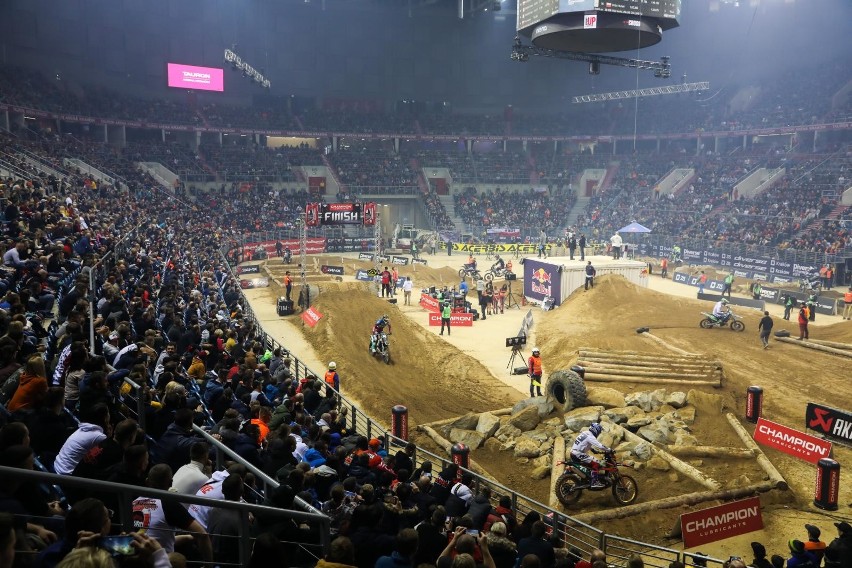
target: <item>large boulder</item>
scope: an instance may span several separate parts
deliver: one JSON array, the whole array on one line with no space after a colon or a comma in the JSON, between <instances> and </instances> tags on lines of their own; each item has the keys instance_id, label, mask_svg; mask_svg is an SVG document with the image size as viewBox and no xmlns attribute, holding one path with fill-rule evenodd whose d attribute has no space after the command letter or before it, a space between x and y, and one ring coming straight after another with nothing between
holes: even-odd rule
<instances>
[{"instance_id":1,"label":"large boulder","mask_svg":"<svg viewBox=\"0 0 852 568\"><path fill-rule=\"evenodd\" d=\"M512 415L516 415L526 408L532 406L537 408L540 417L545 417L554 411L554 403L549 399L545 397L534 397L521 400L514 405L512 409Z\"/></svg>"},{"instance_id":2,"label":"large boulder","mask_svg":"<svg viewBox=\"0 0 852 568\"><path fill-rule=\"evenodd\" d=\"M697 438L685 430L679 429L674 432L674 446L695 446L699 445Z\"/></svg>"},{"instance_id":3,"label":"large boulder","mask_svg":"<svg viewBox=\"0 0 852 568\"><path fill-rule=\"evenodd\" d=\"M638 415L643 415L645 414L643 410L636 406L621 406L623 407L613 408L604 411L604 415L605 415L616 424L622 424L626 422L630 419Z\"/></svg>"},{"instance_id":4,"label":"large boulder","mask_svg":"<svg viewBox=\"0 0 852 568\"><path fill-rule=\"evenodd\" d=\"M534 430L523 433L518 437L535 441L538 445L551 439L547 432L540 430Z\"/></svg>"},{"instance_id":5,"label":"large boulder","mask_svg":"<svg viewBox=\"0 0 852 568\"><path fill-rule=\"evenodd\" d=\"M476 427L476 431L482 434L487 438L493 436L494 434L500 426L500 418L490 413L487 412L480 415Z\"/></svg>"},{"instance_id":6,"label":"large boulder","mask_svg":"<svg viewBox=\"0 0 852 568\"><path fill-rule=\"evenodd\" d=\"M453 429L472 430L476 429L479 419L479 414L469 413L459 418L452 422L446 427L449 432Z\"/></svg>"},{"instance_id":7,"label":"large boulder","mask_svg":"<svg viewBox=\"0 0 852 568\"><path fill-rule=\"evenodd\" d=\"M471 430L466 430L455 428L450 431L450 441L454 443L461 443L466 445L472 450L478 449L482 444L486 437L481 433Z\"/></svg>"},{"instance_id":8,"label":"large boulder","mask_svg":"<svg viewBox=\"0 0 852 568\"><path fill-rule=\"evenodd\" d=\"M641 442L636 444L632 451L633 455L638 459L645 461L649 460L652 457L653 453L651 445L646 442Z\"/></svg>"},{"instance_id":9,"label":"large boulder","mask_svg":"<svg viewBox=\"0 0 852 568\"><path fill-rule=\"evenodd\" d=\"M514 456L516 457L535 458L541 456L540 444L534 440L522 437L517 439L514 448Z\"/></svg>"},{"instance_id":10,"label":"large boulder","mask_svg":"<svg viewBox=\"0 0 852 568\"><path fill-rule=\"evenodd\" d=\"M665 403L677 409L682 407L686 404L686 400L687 396L685 392L677 391L669 394L666 398Z\"/></svg>"},{"instance_id":11,"label":"large boulder","mask_svg":"<svg viewBox=\"0 0 852 568\"><path fill-rule=\"evenodd\" d=\"M669 431L666 424L660 421L642 427L637 432L639 436L653 443L662 444L667 444L669 439Z\"/></svg>"},{"instance_id":12,"label":"large boulder","mask_svg":"<svg viewBox=\"0 0 852 568\"><path fill-rule=\"evenodd\" d=\"M541 419L538 408L537 406L528 406L511 417L508 423L523 432L524 432L534 429L539 423Z\"/></svg>"},{"instance_id":13,"label":"large boulder","mask_svg":"<svg viewBox=\"0 0 852 568\"><path fill-rule=\"evenodd\" d=\"M637 430L638 428L643 427L648 425L652 423L652 418L643 414L632 417L626 422L625 427L633 431Z\"/></svg>"},{"instance_id":14,"label":"large boulder","mask_svg":"<svg viewBox=\"0 0 852 568\"><path fill-rule=\"evenodd\" d=\"M587 388L586 404L589 406L601 406L605 408L616 408L625 406L625 399L623 393L613 388L601 387Z\"/></svg>"},{"instance_id":15,"label":"large boulder","mask_svg":"<svg viewBox=\"0 0 852 568\"><path fill-rule=\"evenodd\" d=\"M548 465L543 465L534 468L530 474L530 477L535 480L539 480L544 479L550 475L551 471L551 467Z\"/></svg>"},{"instance_id":16,"label":"large boulder","mask_svg":"<svg viewBox=\"0 0 852 568\"><path fill-rule=\"evenodd\" d=\"M653 456L647 461L646 465L649 469L653 469L659 471L669 471L671 468L670 464L664 459L659 456Z\"/></svg>"},{"instance_id":17,"label":"large boulder","mask_svg":"<svg viewBox=\"0 0 852 568\"><path fill-rule=\"evenodd\" d=\"M665 389L658 389L654 391L642 391L625 395L625 401L627 406L637 406L646 412L655 411L659 409L664 403L666 397L666 393Z\"/></svg>"},{"instance_id":18,"label":"large boulder","mask_svg":"<svg viewBox=\"0 0 852 568\"><path fill-rule=\"evenodd\" d=\"M522 431L513 425L508 423L502 426L495 432L494 437L500 441L504 443L515 438L520 435Z\"/></svg>"},{"instance_id":19,"label":"large boulder","mask_svg":"<svg viewBox=\"0 0 852 568\"><path fill-rule=\"evenodd\" d=\"M688 425L693 424L695 420L696 408L693 406L685 406L672 413L672 416Z\"/></svg>"},{"instance_id":20,"label":"large boulder","mask_svg":"<svg viewBox=\"0 0 852 568\"><path fill-rule=\"evenodd\" d=\"M686 403L690 405L696 407L713 415L721 413L724 407L724 401L720 395L711 393L707 393L693 389L687 393Z\"/></svg>"},{"instance_id":21,"label":"large boulder","mask_svg":"<svg viewBox=\"0 0 852 568\"><path fill-rule=\"evenodd\" d=\"M488 450L493 452L501 450L502 443L497 439L493 437L489 437L484 443L484 449Z\"/></svg>"},{"instance_id":22,"label":"large boulder","mask_svg":"<svg viewBox=\"0 0 852 568\"><path fill-rule=\"evenodd\" d=\"M589 426L591 423L599 421L603 410L603 406L592 406L579 408L569 412L564 417L564 421L565 427L575 432L579 431L583 428Z\"/></svg>"}]
</instances>

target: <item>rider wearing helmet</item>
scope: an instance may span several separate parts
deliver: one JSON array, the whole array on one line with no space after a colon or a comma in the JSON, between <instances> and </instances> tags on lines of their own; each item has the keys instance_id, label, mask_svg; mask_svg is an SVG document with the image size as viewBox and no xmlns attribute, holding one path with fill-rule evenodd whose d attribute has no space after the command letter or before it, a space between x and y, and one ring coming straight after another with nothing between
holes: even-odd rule
<instances>
[{"instance_id":1,"label":"rider wearing helmet","mask_svg":"<svg viewBox=\"0 0 852 568\"><path fill-rule=\"evenodd\" d=\"M600 482L597 471L602 463L598 460L585 452L590 448L603 452L608 452L612 450L600 443L597 438L602 431L602 426L598 423L592 423L587 431L583 431L578 435L573 444L570 453L572 459L591 466L591 487L596 488L605 486Z\"/></svg>"},{"instance_id":2,"label":"rider wearing helmet","mask_svg":"<svg viewBox=\"0 0 852 568\"><path fill-rule=\"evenodd\" d=\"M335 391L339 391L339 376L336 370L336 362L332 361L328 363L328 370L325 374L324 379L327 388L331 388L335 390Z\"/></svg>"},{"instance_id":3,"label":"rider wearing helmet","mask_svg":"<svg viewBox=\"0 0 852 568\"><path fill-rule=\"evenodd\" d=\"M723 324L727 322L731 315L728 305L729 303L728 299L723 297L720 301L715 304L713 310L713 316L719 320Z\"/></svg>"},{"instance_id":4,"label":"rider wearing helmet","mask_svg":"<svg viewBox=\"0 0 852 568\"><path fill-rule=\"evenodd\" d=\"M371 353L375 353L376 345L379 336L383 331L386 325L388 329L388 333L392 332L388 314L384 314L380 319L376 321L372 330L370 346Z\"/></svg>"},{"instance_id":5,"label":"rider wearing helmet","mask_svg":"<svg viewBox=\"0 0 852 568\"><path fill-rule=\"evenodd\" d=\"M532 351L532 355L528 360L528 372L530 379L530 397L538 396L542 396L541 388L542 364L539 347L533 347Z\"/></svg>"},{"instance_id":6,"label":"rider wearing helmet","mask_svg":"<svg viewBox=\"0 0 852 568\"><path fill-rule=\"evenodd\" d=\"M491 267L492 271L501 270L505 268L505 263L498 253L495 257L496 261L494 263Z\"/></svg>"}]
</instances>

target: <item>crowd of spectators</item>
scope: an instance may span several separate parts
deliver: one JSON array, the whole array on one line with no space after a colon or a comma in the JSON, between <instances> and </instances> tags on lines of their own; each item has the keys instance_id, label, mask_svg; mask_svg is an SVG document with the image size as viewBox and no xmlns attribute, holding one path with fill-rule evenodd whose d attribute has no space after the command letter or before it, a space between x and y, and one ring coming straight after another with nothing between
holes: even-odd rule
<instances>
[{"instance_id":1,"label":"crowd of spectators","mask_svg":"<svg viewBox=\"0 0 852 568\"><path fill-rule=\"evenodd\" d=\"M531 189L524 191L512 191L499 188L478 193L475 187L467 187L463 191L454 193L455 211L465 222L470 230L480 234L490 228L501 227L517 228L528 234L532 229L542 230L552 235L559 229L564 227L567 217L577 199L575 193L570 190Z\"/></svg>"},{"instance_id":2,"label":"crowd of spectators","mask_svg":"<svg viewBox=\"0 0 852 568\"><path fill-rule=\"evenodd\" d=\"M297 177L293 169L300 166L322 164L320 152L307 146L283 146L272 148L250 143L248 144L229 144L225 145L211 144L201 146L198 152L216 173L218 180L229 182L289 182L296 181ZM190 179L185 181L195 181Z\"/></svg>"},{"instance_id":3,"label":"crowd of spectators","mask_svg":"<svg viewBox=\"0 0 852 568\"><path fill-rule=\"evenodd\" d=\"M379 192L384 193L410 193L417 189L417 172L411 167L410 160L396 152L385 144L379 143L353 142L339 146L337 151L329 155L329 159L336 170L342 183L357 193Z\"/></svg>"}]
</instances>

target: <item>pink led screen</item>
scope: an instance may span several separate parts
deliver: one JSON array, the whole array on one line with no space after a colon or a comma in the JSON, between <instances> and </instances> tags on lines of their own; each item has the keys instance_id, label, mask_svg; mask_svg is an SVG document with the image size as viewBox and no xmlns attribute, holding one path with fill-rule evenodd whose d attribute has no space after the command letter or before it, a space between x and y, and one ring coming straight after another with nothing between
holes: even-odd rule
<instances>
[{"instance_id":1,"label":"pink led screen","mask_svg":"<svg viewBox=\"0 0 852 568\"><path fill-rule=\"evenodd\" d=\"M168 86L171 87L201 90L218 91L220 92L224 90L223 74L223 69L192 66L173 63L168 63Z\"/></svg>"}]
</instances>

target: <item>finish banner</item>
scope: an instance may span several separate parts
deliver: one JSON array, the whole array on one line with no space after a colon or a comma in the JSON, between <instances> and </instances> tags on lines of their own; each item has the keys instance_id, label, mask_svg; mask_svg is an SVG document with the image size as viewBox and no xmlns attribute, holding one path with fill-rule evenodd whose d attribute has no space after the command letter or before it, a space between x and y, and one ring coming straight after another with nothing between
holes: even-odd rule
<instances>
[{"instance_id":1,"label":"finish banner","mask_svg":"<svg viewBox=\"0 0 852 568\"><path fill-rule=\"evenodd\" d=\"M439 301L435 298L428 294L422 293L419 304L425 309L431 312L440 312L440 308Z\"/></svg>"},{"instance_id":2,"label":"finish banner","mask_svg":"<svg viewBox=\"0 0 852 568\"><path fill-rule=\"evenodd\" d=\"M811 402L808 402L806 412L806 428L819 432L840 442L848 444L852 444L852 413L838 409Z\"/></svg>"},{"instance_id":3,"label":"finish banner","mask_svg":"<svg viewBox=\"0 0 852 568\"><path fill-rule=\"evenodd\" d=\"M681 526L684 549L694 548L702 545L759 530L763 528L759 496L732 502L694 512L681 515Z\"/></svg>"},{"instance_id":4,"label":"finish banner","mask_svg":"<svg viewBox=\"0 0 852 568\"><path fill-rule=\"evenodd\" d=\"M459 326L464 327L472 327L473 323L473 313L452 313L450 319L451 328ZM429 325L434 327L435 326L441 327L441 313L431 312L429 314Z\"/></svg>"},{"instance_id":5,"label":"finish banner","mask_svg":"<svg viewBox=\"0 0 852 568\"><path fill-rule=\"evenodd\" d=\"M774 448L787 454L801 459L809 463L817 464L820 459L831 457L831 443L816 437L761 418L759 418L753 436L755 441L763 445Z\"/></svg>"}]
</instances>

